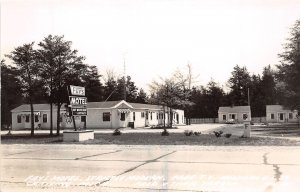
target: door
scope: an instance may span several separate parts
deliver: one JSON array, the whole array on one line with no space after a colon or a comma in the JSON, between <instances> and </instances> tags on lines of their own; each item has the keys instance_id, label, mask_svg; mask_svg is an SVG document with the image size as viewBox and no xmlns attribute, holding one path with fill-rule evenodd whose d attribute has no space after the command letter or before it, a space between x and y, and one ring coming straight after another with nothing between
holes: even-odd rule
<instances>
[{"instance_id":1,"label":"door","mask_svg":"<svg viewBox=\"0 0 300 192\"><path fill-rule=\"evenodd\" d=\"M148 127L149 125L149 111L146 111L145 118L145 126Z\"/></svg>"},{"instance_id":2,"label":"door","mask_svg":"<svg viewBox=\"0 0 300 192\"><path fill-rule=\"evenodd\" d=\"M120 115L120 127L125 128L123 127L127 127L126 124L126 113L125 112L121 112Z\"/></svg>"},{"instance_id":3,"label":"door","mask_svg":"<svg viewBox=\"0 0 300 192\"><path fill-rule=\"evenodd\" d=\"M280 122L284 122L285 118L285 114L283 113L279 113L278 116L278 121Z\"/></svg>"}]
</instances>

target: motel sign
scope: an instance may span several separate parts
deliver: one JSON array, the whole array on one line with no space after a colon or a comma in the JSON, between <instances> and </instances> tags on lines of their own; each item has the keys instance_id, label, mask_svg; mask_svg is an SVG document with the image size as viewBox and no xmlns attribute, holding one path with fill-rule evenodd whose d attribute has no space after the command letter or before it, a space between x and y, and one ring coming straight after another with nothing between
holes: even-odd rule
<instances>
[{"instance_id":1,"label":"motel sign","mask_svg":"<svg viewBox=\"0 0 300 192\"><path fill-rule=\"evenodd\" d=\"M69 96L70 104L72 106L77 105L75 106L80 105L84 105L82 106L87 105L87 98L85 97L79 97L73 96Z\"/></svg>"},{"instance_id":2,"label":"motel sign","mask_svg":"<svg viewBox=\"0 0 300 192\"><path fill-rule=\"evenodd\" d=\"M70 85L69 88L69 103L70 111L72 116L86 116L87 114L87 107L86 109L87 101L87 97L85 97L85 88L83 87Z\"/></svg>"},{"instance_id":3,"label":"motel sign","mask_svg":"<svg viewBox=\"0 0 300 192\"><path fill-rule=\"evenodd\" d=\"M70 89L71 95L80 96L85 96L85 88L83 87L76 86L70 85Z\"/></svg>"}]
</instances>

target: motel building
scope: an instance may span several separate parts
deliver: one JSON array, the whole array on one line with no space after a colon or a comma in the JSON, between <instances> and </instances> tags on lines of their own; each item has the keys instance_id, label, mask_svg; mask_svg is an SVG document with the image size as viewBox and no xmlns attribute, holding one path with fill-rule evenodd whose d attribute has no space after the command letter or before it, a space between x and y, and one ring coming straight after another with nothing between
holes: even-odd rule
<instances>
[{"instance_id":1,"label":"motel building","mask_svg":"<svg viewBox=\"0 0 300 192\"><path fill-rule=\"evenodd\" d=\"M94 102L87 102L87 116L75 116L76 127L83 128L85 123L88 129L123 128L132 126L136 128L143 127L160 126L164 124L164 119L166 125L173 121L173 125L184 125L184 110L173 109L173 116L170 118L169 109L159 105L155 105L135 103L130 103L122 100L120 101ZM30 111L30 104L25 104L11 110L12 116L12 129L16 130L30 128L31 124ZM35 128L50 129L50 104L34 104L34 122ZM62 104L60 118L60 128L73 129L72 117L67 116L67 109ZM57 109L55 105L53 105L53 128L56 128L57 116Z\"/></svg>"},{"instance_id":2,"label":"motel building","mask_svg":"<svg viewBox=\"0 0 300 192\"><path fill-rule=\"evenodd\" d=\"M267 105L266 108L266 121L269 123L294 123L298 122L298 111L296 110L292 110L285 108L281 105Z\"/></svg>"},{"instance_id":3,"label":"motel building","mask_svg":"<svg viewBox=\"0 0 300 192\"><path fill-rule=\"evenodd\" d=\"M246 121L250 122L251 120L251 111L250 106L228 106L224 107L219 107L218 113L218 117L219 123L224 123L231 122L238 123L242 123Z\"/></svg>"}]
</instances>

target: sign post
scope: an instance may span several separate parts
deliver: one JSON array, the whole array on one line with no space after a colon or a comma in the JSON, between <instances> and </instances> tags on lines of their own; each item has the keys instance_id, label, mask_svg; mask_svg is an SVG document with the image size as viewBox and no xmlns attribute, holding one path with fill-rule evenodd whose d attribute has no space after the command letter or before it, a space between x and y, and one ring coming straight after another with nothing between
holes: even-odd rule
<instances>
[{"instance_id":1,"label":"sign post","mask_svg":"<svg viewBox=\"0 0 300 192\"><path fill-rule=\"evenodd\" d=\"M87 109L86 107L87 103L87 99L85 96L85 88L83 87L75 86L71 85L68 87L69 101L68 105L69 109L69 113L72 117L74 129L76 132L77 130L75 119L75 116L87 116Z\"/></svg>"},{"instance_id":2,"label":"sign post","mask_svg":"<svg viewBox=\"0 0 300 192\"><path fill-rule=\"evenodd\" d=\"M63 141L67 142L82 141L88 140L90 139L94 139L94 132L93 130L77 130L75 119L75 115L80 117L84 116L85 121L84 124L85 129L86 129L87 104L87 99L85 96L85 88L83 87L75 86L71 85L69 86L68 87L68 91L69 99L67 107L69 116L72 117L74 129L74 131L64 131L63 137Z\"/></svg>"}]
</instances>

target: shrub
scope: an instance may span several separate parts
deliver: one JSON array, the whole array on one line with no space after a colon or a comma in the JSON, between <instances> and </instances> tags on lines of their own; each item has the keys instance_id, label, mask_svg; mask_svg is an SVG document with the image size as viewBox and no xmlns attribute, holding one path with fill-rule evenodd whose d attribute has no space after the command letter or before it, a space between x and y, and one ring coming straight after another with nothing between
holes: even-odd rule
<instances>
[{"instance_id":1,"label":"shrub","mask_svg":"<svg viewBox=\"0 0 300 192\"><path fill-rule=\"evenodd\" d=\"M119 128L115 129L112 135L117 136L117 135L121 135L122 134L120 130L118 129Z\"/></svg>"},{"instance_id":2,"label":"shrub","mask_svg":"<svg viewBox=\"0 0 300 192\"><path fill-rule=\"evenodd\" d=\"M225 134L226 139L227 138L230 138L232 134L230 133L229 133Z\"/></svg>"},{"instance_id":3,"label":"shrub","mask_svg":"<svg viewBox=\"0 0 300 192\"><path fill-rule=\"evenodd\" d=\"M185 130L184 133L186 136L191 136L193 133L193 131L189 130Z\"/></svg>"},{"instance_id":4,"label":"shrub","mask_svg":"<svg viewBox=\"0 0 300 192\"><path fill-rule=\"evenodd\" d=\"M221 137L221 136L223 133L223 131L219 130L221 131L214 131L215 136L217 137Z\"/></svg>"},{"instance_id":5,"label":"shrub","mask_svg":"<svg viewBox=\"0 0 300 192\"><path fill-rule=\"evenodd\" d=\"M201 135L201 132L194 132L194 135L198 136Z\"/></svg>"},{"instance_id":6,"label":"shrub","mask_svg":"<svg viewBox=\"0 0 300 192\"><path fill-rule=\"evenodd\" d=\"M167 129L163 129L165 130L160 134L163 136L169 136L169 131L168 133Z\"/></svg>"}]
</instances>

